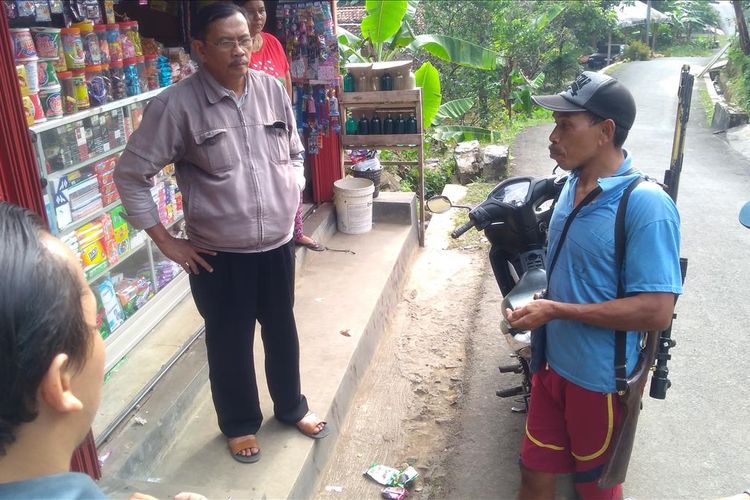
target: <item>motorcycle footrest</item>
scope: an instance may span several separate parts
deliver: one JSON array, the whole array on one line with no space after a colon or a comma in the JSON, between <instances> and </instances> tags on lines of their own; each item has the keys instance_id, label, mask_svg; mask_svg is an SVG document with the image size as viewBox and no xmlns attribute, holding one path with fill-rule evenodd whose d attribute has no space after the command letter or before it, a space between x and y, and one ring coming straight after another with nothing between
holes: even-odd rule
<instances>
[{"instance_id":1,"label":"motorcycle footrest","mask_svg":"<svg viewBox=\"0 0 750 500\"><path fill-rule=\"evenodd\" d=\"M502 365L498 367L500 372L503 373L514 373L518 374L522 373L523 369L521 365L518 362L517 364L507 365Z\"/></svg>"},{"instance_id":2,"label":"motorcycle footrest","mask_svg":"<svg viewBox=\"0 0 750 500\"><path fill-rule=\"evenodd\" d=\"M500 390L496 391L496 396L503 398L511 397L520 395L525 393L523 386L518 386L508 389Z\"/></svg>"}]
</instances>

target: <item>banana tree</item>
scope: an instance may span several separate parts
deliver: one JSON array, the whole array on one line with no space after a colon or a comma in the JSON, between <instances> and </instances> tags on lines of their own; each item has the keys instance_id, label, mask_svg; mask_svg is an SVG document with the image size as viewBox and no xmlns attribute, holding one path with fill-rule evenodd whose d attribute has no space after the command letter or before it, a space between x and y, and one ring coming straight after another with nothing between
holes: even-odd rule
<instances>
[{"instance_id":1,"label":"banana tree","mask_svg":"<svg viewBox=\"0 0 750 500\"><path fill-rule=\"evenodd\" d=\"M493 69L502 61L498 53L467 41L452 37L435 34L415 35L412 27L419 0L366 0L365 7L368 15L361 22L361 37L355 35L342 28L338 27L338 38L340 51L345 62L358 62L387 61L406 56L411 57L418 51L423 50L442 60L460 65L489 70ZM425 62L415 72L418 86L422 89L423 109L423 128L427 129L433 122L442 101L440 90L440 79L438 71L431 63Z\"/></svg>"}]
</instances>

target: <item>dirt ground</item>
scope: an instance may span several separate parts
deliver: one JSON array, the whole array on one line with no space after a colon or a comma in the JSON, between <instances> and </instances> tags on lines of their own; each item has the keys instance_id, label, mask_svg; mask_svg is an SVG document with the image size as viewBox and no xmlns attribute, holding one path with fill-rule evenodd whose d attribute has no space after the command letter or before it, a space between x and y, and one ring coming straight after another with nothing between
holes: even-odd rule
<instances>
[{"instance_id":1,"label":"dirt ground","mask_svg":"<svg viewBox=\"0 0 750 500\"><path fill-rule=\"evenodd\" d=\"M414 499L439 497L446 474L443 465L451 434L456 431L455 422L464 389L462 381L466 354L467 337L473 328L471 319L481 292L481 277L489 271L486 252L475 247L468 249L449 249L447 238L452 216L445 214L432 220L426 247L419 250L404 289L403 296L365 376L361 383L328 469L324 474L317 498L378 498L382 487L361 475L372 463L398 467L406 462L417 468L421 476L409 497Z\"/></svg>"}]
</instances>

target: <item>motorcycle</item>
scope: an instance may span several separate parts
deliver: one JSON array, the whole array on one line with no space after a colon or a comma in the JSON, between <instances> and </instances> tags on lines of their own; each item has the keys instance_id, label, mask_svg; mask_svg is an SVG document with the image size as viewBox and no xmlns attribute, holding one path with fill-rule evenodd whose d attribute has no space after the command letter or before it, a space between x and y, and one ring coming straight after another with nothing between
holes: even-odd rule
<instances>
[{"instance_id":1,"label":"motorcycle","mask_svg":"<svg viewBox=\"0 0 750 500\"><path fill-rule=\"evenodd\" d=\"M522 374L520 385L507 389L499 390L495 393L502 398L519 397L524 406L511 408L513 412L526 413L531 389L530 363L531 359L530 331L518 330L511 327L506 318L506 310L520 307L533 300L547 288L545 253L548 228L555 202L565 182L566 176L552 176L541 178L522 176L507 179L498 184L483 202L473 208L454 204L447 196L436 196L427 200L427 210L433 213L443 213L452 208L469 209L469 221L450 233L454 240L473 228L484 233L490 244L489 259L499 288L503 296L501 330L512 352L513 363L498 367L501 373Z\"/></svg>"}]
</instances>

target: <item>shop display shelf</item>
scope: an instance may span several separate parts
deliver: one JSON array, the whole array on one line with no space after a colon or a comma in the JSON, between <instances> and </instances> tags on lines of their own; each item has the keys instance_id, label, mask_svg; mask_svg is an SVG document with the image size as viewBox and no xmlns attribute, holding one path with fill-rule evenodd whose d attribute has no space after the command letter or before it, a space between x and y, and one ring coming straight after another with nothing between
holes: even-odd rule
<instances>
[{"instance_id":1,"label":"shop display shelf","mask_svg":"<svg viewBox=\"0 0 750 500\"><path fill-rule=\"evenodd\" d=\"M358 147L373 148L398 148L400 147L413 149L422 143L422 134L382 134L380 135L342 135L342 142L343 146L350 149Z\"/></svg>"},{"instance_id":2,"label":"shop display shelf","mask_svg":"<svg viewBox=\"0 0 750 500\"><path fill-rule=\"evenodd\" d=\"M106 352L105 373L110 370L144 337L189 293L189 275L181 270L170 283L160 290L148 301L105 339Z\"/></svg>"},{"instance_id":3,"label":"shop display shelf","mask_svg":"<svg viewBox=\"0 0 750 500\"><path fill-rule=\"evenodd\" d=\"M61 229L58 228L56 235L58 236L72 232L90 222L91 222L105 213L121 205L121 200L118 200L102 208L87 216L80 220L76 221L69 225L68 225Z\"/></svg>"},{"instance_id":4,"label":"shop display shelf","mask_svg":"<svg viewBox=\"0 0 750 500\"><path fill-rule=\"evenodd\" d=\"M121 152L126 148L126 144L122 145L78 163L70 167L60 170L51 172L47 176L47 180L55 180L70 173L91 165L117 154Z\"/></svg>"},{"instance_id":5,"label":"shop display shelf","mask_svg":"<svg viewBox=\"0 0 750 500\"><path fill-rule=\"evenodd\" d=\"M80 120L115 109L123 107L145 100L147 100L157 95L167 87L157 89L115 101L62 117L63 118L49 120L29 127L30 132L36 134L56 128L60 126Z\"/></svg>"},{"instance_id":6,"label":"shop display shelf","mask_svg":"<svg viewBox=\"0 0 750 500\"><path fill-rule=\"evenodd\" d=\"M110 271L120 265L140 250L146 247L147 244L144 242L132 248L120 256L118 261L109 265L101 271L87 280L90 285L103 277L107 276ZM181 215L171 223L165 226L168 230L182 221L184 217Z\"/></svg>"}]
</instances>

